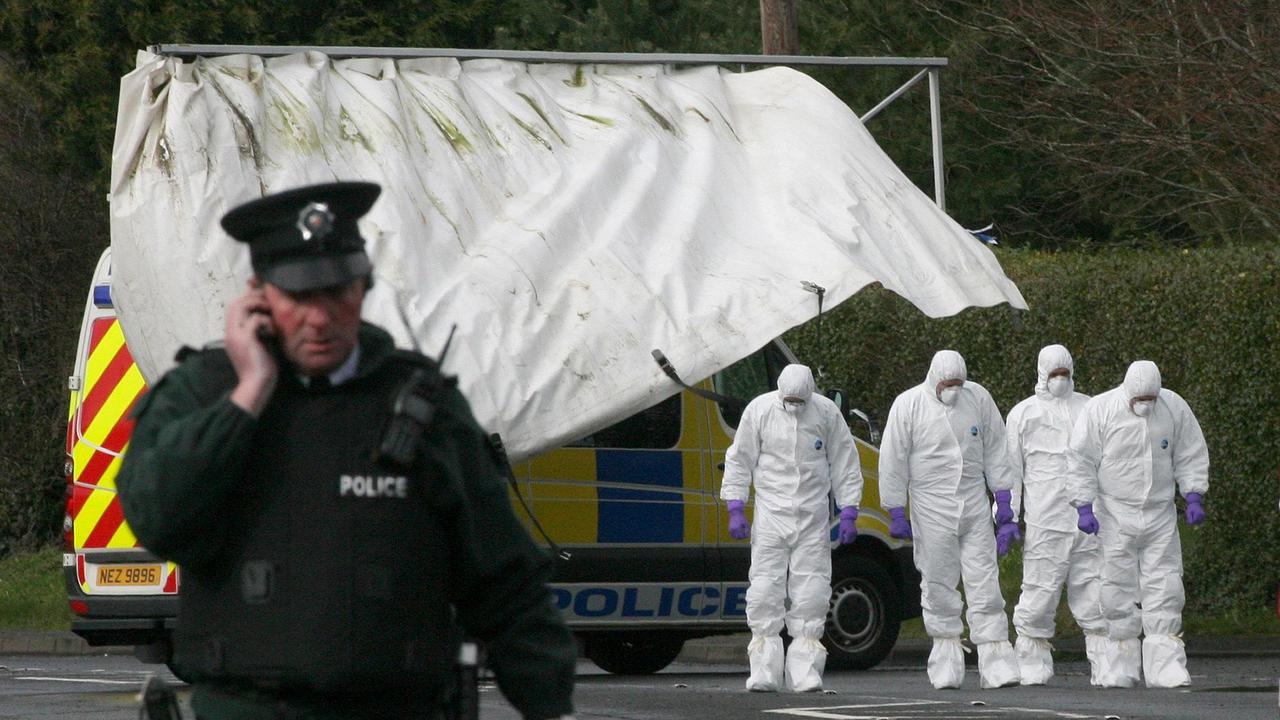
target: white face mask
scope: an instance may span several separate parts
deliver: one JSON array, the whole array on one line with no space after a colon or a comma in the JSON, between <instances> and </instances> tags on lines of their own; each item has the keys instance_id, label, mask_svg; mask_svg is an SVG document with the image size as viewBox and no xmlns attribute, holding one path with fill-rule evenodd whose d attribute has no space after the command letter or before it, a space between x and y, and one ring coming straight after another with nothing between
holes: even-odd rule
<instances>
[{"instance_id":1,"label":"white face mask","mask_svg":"<svg viewBox=\"0 0 1280 720\"><path fill-rule=\"evenodd\" d=\"M952 407L955 405L959 395L959 386L951 386L945 388L940 392L938 394L939 400L944 404Z\"/></svg>"},{"instance_id":2,"label":"white face mask","mask_svg":"<svg viewBox=\"0 0 1280 720\"><path fill-rule=\"evenodd\" d=\"M1154 401L1137 401L1130 404L1131 405L1133 412L1140 417L1147 417L1151 412L1154 405Z\"/></svg>"},{"instance_id":3,"label":"white face mask","mask_svg":"<svg viewBox=\"0 0 1280 720\"><path fill-rule=\"evenodd\" d=\"M1047 384L1048 390L1054 397L1061 398L1065 397L1071 393L1072 389L1072 382L1070 378L1060 375L1049 378Z\"/></svg>"},{"instance_id":4,"label":"white face mask","mask_svg":"<svg viewBox=\"0 0 1280 720\"><path fill-rule=\"evenodd\" d=\"M784 409L791 415L795 415L802 411L805 405L804 401L790 401L784 400L783 405Z\"/></svg>"}]
</instances>

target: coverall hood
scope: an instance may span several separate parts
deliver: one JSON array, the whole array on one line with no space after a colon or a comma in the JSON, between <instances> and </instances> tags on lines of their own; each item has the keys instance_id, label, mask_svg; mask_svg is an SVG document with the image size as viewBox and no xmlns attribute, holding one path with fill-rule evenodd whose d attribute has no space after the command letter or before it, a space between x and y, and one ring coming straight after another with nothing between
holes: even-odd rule
<instances>
[{"instance_id":1,"label":"coverall hood","mask_svg":"<svg viewBox=\"0 0 1280 720\"><path fill-rule=\"evenodd\" d=\"M939 402L936 389L938 383L948 380L967 380L967 372L964 359L958 352L951 350L939 350L934 355L927 375L925 384L928 396Z\"/></svg>"},{"instance_id":2,"label":"coverall hood","mask_svg":"<svg viewBox=\"0 0 1280 720\"><path fill-rule=\"evenodd\" d=\"M778 378L778 395L780 400L787 397L795 397L808 402L816 387L810 368L800 364L788 364L781 372Z\"/></svg>"},{"instance_id":3,"label":"coverall hood","mask_svg":"<svg viewBox=\"0 0 1280 720\"><path fill-rule=\"evenodd\" d=\"M1048 388L1049 373L1059 368L1065 368L1072 372L1071 380L1074 380L1073 358L1067 348L1059 344L1053 344L1042 348L1038 356L1037 367L1037 381L1034 388L1035 394L1039 397L1047 400L1055 398Z\"/></svg>"},{"instance_id":4,"label":"coverall hood","mask_svg":"<svg viewBox=\"0 0 1280 720\"><path fill-rule=\"evenodd\" d=\"M1128 369L1123 384L1126 397L1130 401L1137 397L1147 395L1159 396L1161 388L1161 378L1159 370L1153 362L1145 360L1140 360L1132 363Z\"/></svg>"}]
</instances>

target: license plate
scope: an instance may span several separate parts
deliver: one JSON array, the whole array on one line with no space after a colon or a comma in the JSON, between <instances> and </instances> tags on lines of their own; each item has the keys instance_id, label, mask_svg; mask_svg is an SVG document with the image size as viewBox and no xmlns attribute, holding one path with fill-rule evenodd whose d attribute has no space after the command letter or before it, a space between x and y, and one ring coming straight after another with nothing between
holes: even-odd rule
<instances>
[{"instance_id":1,"label":"license plate","mask_svg":"<svg viewBox=\"0 0 1280 720\"><path fill-rule=\"evenodd\" d=\"M102 586L151 586L160 584L162 565L110 565L97 568L97 585Z\"/></svg>"}]
</instances>

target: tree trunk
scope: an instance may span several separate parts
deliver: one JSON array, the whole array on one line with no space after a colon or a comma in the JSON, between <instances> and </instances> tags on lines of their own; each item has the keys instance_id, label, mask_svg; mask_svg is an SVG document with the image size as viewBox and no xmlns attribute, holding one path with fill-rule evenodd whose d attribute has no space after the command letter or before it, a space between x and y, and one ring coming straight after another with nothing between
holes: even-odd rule
<instances>
[{"instance_id":1,"label":"tree trunk","mask_svg":"<svg viewBox=\"0 0 1280 720\"><path fill-rule=\"evenodd\" d=\"M797 11L796 0L760 0L761 25L763 52L767 55L799 55Z\"/></svg>"}]
</instances>

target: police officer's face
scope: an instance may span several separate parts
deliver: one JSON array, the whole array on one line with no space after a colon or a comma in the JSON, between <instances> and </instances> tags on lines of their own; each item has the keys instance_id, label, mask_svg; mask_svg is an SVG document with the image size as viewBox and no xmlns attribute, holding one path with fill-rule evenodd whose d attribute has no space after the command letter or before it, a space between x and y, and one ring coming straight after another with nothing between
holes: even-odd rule
<instances>
[{"instance_id":1,"label":"police officer's face","mask_svg":"<svg viewBox=\"0 0 1280 720\"><path fill-rule=\"evenodd\" d=\"M362 278L349 284L298 292L285 291L267 282L263 288L281 346L287 358L305 375L323 375L338 369L351 353L357 340L366 281Z\"/></svg>"}]
</instances>

